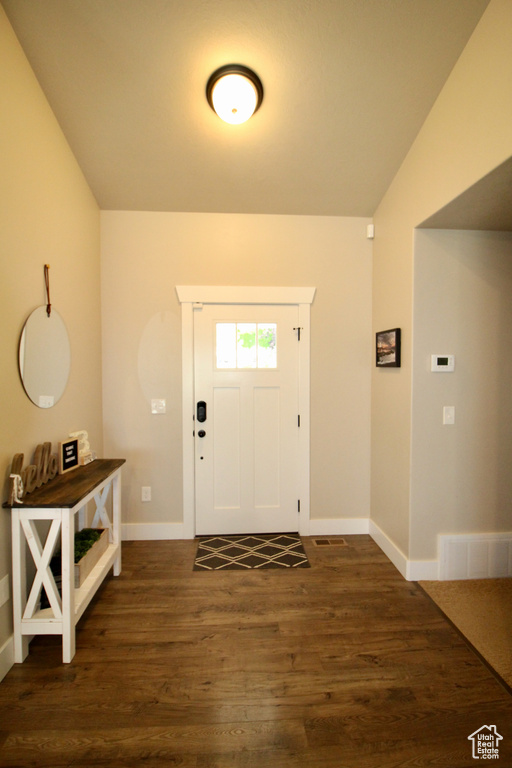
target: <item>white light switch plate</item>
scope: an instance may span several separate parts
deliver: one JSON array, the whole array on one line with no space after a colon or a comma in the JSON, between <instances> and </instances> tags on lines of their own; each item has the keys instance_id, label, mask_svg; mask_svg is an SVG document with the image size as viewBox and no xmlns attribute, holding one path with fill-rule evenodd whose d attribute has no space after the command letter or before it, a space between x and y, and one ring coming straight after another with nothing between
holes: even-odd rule
<instances>
[{"instance_id":1,"label":"white light switch plate","mask_svg":"<svg viewBox=\"0 0 512 768\"><path fill-rule=\"evenodd\" d=\"M455 422L455 406L443 406L443 425L453 425Z\"/></svg>"},{"instance_id":2,"label":"white light switch plate","mask_svg":"<svg viewBox=\"0 0 512 768\"><path fill-rule=\"evenodd\" d=\"M166 399L151 399L151 410L152 414L166 414Z\"/></svg>"}]
</instances>

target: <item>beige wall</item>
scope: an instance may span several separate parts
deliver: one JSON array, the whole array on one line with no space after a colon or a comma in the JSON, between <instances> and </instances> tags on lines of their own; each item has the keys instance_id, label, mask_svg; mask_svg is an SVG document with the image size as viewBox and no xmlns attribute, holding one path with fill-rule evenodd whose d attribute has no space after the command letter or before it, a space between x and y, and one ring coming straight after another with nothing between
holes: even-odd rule
<instances>
[{"instance_id":1,"label":"beige wall","mask_svg":"<svg viewBox=\"0 0 512 768\"><path fill-rule=\"evenodd\" d=\"M367 219L252 215L102 212L102 276L104 423L105 452L128 459L123 488L124 521L133 524L181 522L182 516L181 373L181 310L175 291L175 285L264 285L317 286L312 312L311 461L312 477L312 516L318 518L369 517L369 397L371 354L371 241L366 239ZM150 413L150 398L166 398L167 414L155 416ZM152 486L152 502L140 503L141 485ZM337 402L337 416L332 415L331 402Z\"/></svg>"},{"instance_id":2,"label":"beige wall","mask_svg":"<svg viewBox=\"0 0 512 768\"><path fill-rule=\"evenodd\" d=\"M508 0L492 0L434 106L407 157L375 214L373 317L374 331L400 325L403 336L403 367L398 371L374 370L372 380L372 518L405 555L409 555L411 515L417 514L410 506L411 442L411 406L413 331L413 279L414 228L427 218L512 155L512 55L512 3Z\"/></svg>"},{"instance_id":3,"label":"beige wall","mask_svg":"<svg viewBox=\"0 0 512 768\"><path fill-rule=\"evenodd\" d=\"M98 208L0 6L0 70L2 74L0 93L0 202L2 222L0 241L2 257L1 343L3 407L0 444L4 501L7 497L8 478L12 454L23 451L27 465L38 442L51 441L54 447L72 431L81 428L89 429L92 446L102 452L102 432L101 428L99 214ZM38 409L25 394L18 374L17 359L18 341L24 322L33 309L45 302L43 269L46 262L50 264L52 304L65 320L71 343L71 371L68 385L61 400L52 409ZM0 516L0 579L11 571L10 512L3 509ZM0 651L12 632L12 606L10 601L0 608Z\"/></svg>"},{"instance_id":4,"label":"beige wall","mask_svg":"<svg viewBox=\"0 0 512 768\"><path fill-rule=\"evenodd\" d=\"M411 498L411 559L436 559L436 534L511 531L510 501L512 497L512 357L509 352L512 329L512 233L417 230L415 251L413 414ZM457 357L454 374L430 372L430 355L452 353ZM455 425L442 426L443 405L455 405Z\"/></svg>"}]
</instances>

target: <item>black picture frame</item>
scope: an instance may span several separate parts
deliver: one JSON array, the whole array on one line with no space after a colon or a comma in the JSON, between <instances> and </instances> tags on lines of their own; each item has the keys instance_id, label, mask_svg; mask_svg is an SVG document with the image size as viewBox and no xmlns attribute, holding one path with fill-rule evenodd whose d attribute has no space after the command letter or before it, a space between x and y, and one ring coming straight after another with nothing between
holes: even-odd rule
<instances>
[{"instance_id":1,"label":"black picture frame","mask_svg":"<svg viewBox=\"0 0 512 768\"><path fill-rule=\"evenodd\" d=\"M383 367L401 367L401 328L395 328L382 331L376 332L376 366L380 368Z\"/></svg>"},{"instance_id":2,"label":"black picture frame","mask_svg":"<svg viewBox=\"0 0 512 768\"><path fill-rule=\"evenodd\" d=\"M78 439L77 438L59 443L59 474L63 474L79 466Z\"/></svg>"}]
</instances>

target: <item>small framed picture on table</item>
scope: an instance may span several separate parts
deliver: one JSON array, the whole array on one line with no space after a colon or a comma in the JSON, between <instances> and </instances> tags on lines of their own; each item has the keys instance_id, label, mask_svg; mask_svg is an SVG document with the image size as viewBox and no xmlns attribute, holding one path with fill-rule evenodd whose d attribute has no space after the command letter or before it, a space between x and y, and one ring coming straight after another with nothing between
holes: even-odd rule
<instances>
[{"instance_id":1,"label":"small framed picture on table","mask_svg":"<svg viewBox=\"0 0 512 768\"><path fill-rule=\"evenodd\" d=\"M59 474L63 474L79 466L78 439L76 438L59 443Z\"/></svg>"}]
</instances>

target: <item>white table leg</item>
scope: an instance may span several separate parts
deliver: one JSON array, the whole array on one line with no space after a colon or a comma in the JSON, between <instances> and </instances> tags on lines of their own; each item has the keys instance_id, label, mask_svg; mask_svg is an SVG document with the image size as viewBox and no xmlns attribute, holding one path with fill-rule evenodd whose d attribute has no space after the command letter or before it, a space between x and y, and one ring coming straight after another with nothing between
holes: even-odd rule
<instances>
[{"instance_id":1,"label":"white table leg","mask_svg":"<svg viewBox=\"0 0 512 768\"><path fill-rule=\"evenodd\" d=\"M63 663L70 663L75 654L75 612L74 589L74 515L67 509L62 509L62 537L61 541L62 549L62 629Z\"/></svg>"},{"instance_id":2,"label":"white table leg","mask_svg":"<svg viewBox=\"0 0 512 768\"><path fill-rule=\"evenodd\" d=\"M121 540L121 473L118 471L113 480L112 490L113 518L112 528L113 536L113 543L119 545ZM115 561L113 570L114 576L120 575L122 566L121 557L121 547L119 546L118 555Z\"/></svg>"},{"instance_id":3,"label":"white table leg","mask_svg":"<svg viewBox=\"0 0 512 768\"><path fill-rule=\"evenodd\" d=\"M12 560L13 586L12 590L13 610L14 636L14 660L17 664L23 662L28 654L28 639L23 637L21 629L21 624L26 597L26 549L25 538L22 534L19 509L12 507Z\"/></svg>"}]
</instances>

